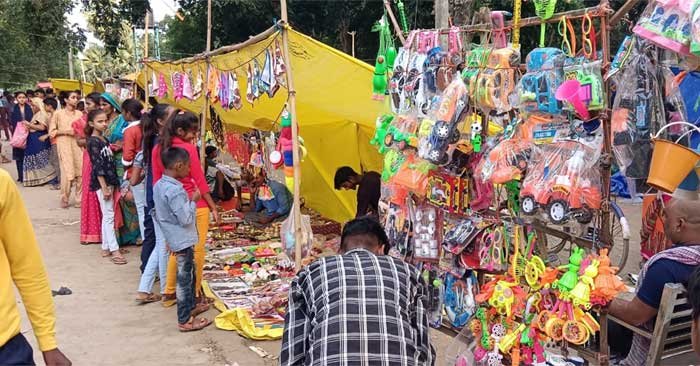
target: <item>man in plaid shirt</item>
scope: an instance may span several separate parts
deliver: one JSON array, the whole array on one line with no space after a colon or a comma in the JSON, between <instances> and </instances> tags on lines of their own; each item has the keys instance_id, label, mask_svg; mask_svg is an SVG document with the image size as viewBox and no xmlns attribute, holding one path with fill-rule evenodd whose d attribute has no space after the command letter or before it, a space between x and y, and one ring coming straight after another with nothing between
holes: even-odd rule
<instances>
[{"instance_id":1,"label":"man in plaid shirt","mask_svg":"<svg viewBox=\"0 0 700 366\"><path fill-rule=\"evenodd\" d=\"M365 217L348 222L343 229L340 249L344 254L319 259L301 270L291 284L289 295L289 308L286 317L280 365L368 365L389 366L434 365L435 351L430 343L426 304L427 288L418 270L401 260L385 255L388 239L381 225L371 218Z\"/></svg>"}]
</instances>

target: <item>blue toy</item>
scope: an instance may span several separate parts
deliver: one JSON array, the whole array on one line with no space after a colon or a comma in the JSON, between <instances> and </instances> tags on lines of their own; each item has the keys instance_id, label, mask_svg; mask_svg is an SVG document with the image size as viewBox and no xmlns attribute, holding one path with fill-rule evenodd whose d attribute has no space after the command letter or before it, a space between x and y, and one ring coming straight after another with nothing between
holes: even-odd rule
<instances>
[{"instance_id":1,"label":"blue toy","mask_svg":"<svg viewBox=\"0 0 700 366\"><path fill-rule=\"evenodd\" d=\"M539 111L554 114L560 113L562 109L562 103L555 98L555 93L560 84L564 81L564 75L563 68L565 59L565 55L561 49L553 48L536 48L526 57L527 72L521 79L519 85L520 107L528 112Z\"/></svg>"}]
</instances>

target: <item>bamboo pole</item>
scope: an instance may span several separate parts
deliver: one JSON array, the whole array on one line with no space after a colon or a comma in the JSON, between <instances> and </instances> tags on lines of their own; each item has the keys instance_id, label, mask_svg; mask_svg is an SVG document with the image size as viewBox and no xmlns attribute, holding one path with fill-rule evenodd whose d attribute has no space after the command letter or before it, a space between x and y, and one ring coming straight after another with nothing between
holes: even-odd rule
<instances>
[{"instance_id":1,"label":"bamboo pole","mask_svg":"<svg viewBox=\"0 0 700 366\"><path fill-rule=\"evenodd\" d=\"M207 115L209 106L209 102L208 91L204 96L204 100L201 114L200 129L200 157L203 171L206 171L206 128ZM211 58L210 54L211 48L212 11L212 0L208 0L207 5L207 37L205 65L206 69L206 85L208 86Z\"/></svg>"},{"instance_id":2,"label":"bamboo pole","mask_svg":"<svg viewBox=\"0 0 700 366\"><path fill-rule=\"evenodd\" d=\"M289 50L287 5L286 0L280 0L281 6L281 18L283 23L282 32L282 39L283 51L286 63L286 72L288 95L288 105L291 116L292 143L294 182L293 203L292 214L293 212L295 247L295 263L297 269L301 269L302 246L301 229L300 190L300 178L301 180L298 136L298 128L296 108L296 92L294 87L291 60Z\"/></svg>"},{"instance_id":3,"label":"bamboo pole","mask_svg":"<svg viewBox=\"0 0 700 366\"><path fill-rule=\"evenodd\" d=\"M144 69L147 71L143 74L145 75L144 86L144 102L147 110L149 106L149 100L150 96L148 84L149 79L148 76L148 62L147 64L148 56L148 28L149 18L147 10L145 20L145 34L144 57L143 56L144 63ZM136 91L138 88L138 74L137 72L136 86L137 84ZM136 38L135 31L134 27L134 38ZM134 47L136 51L136 43Z\"/></svg>"},{"instance_id":4,"label":"bamboo pole","mask_svg":"<svg viewBox=\"0 0 700 366\"><path fill-rule=\"evenodd\" d=\"M391 6L388 0L383 0L384 6L396 33L401 43L401 45L404 45L406 41L404 37L403 32L400 27L391 8Z\"/></svg>"}]
</instances>

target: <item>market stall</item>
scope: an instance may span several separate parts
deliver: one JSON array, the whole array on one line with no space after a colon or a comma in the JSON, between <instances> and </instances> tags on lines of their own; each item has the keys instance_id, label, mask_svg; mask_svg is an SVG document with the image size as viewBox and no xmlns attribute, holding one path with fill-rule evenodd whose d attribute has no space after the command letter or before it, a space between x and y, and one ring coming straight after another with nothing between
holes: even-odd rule
<instances>
[{"instance_id":1,"label":"market stall","mask_svg":"<svg viewBox=\"0 0 700 366\"><path fill-rule=\"evenodd\" d=\"M626 264L630 234L624 214L610 193L612 170L659 201L663 192L672 193L688 175L694 176L700 155L687 147L696 127L687 123L671 123L688 119L671 66L690 71L698 67L697 58L692 53L690 3L653 1L615 55L610 52L609 19L613 12L605 0L598 6L557 13L556 1L534 1L537 17L520 19L521 1L514 1L514 8L489 12L490 23L409 31L401 5L396 16L387 1L385 16L377 22L380 45L371 82L374 100L386 100L390 107L376 118L376 130L371 142L383 156L383 222L393 246L391 253L417 265L429 286L430 321L433 326L453 328L460 333L448 352L447 364L468 365L534 364L569 355L569 347L581 346L577 353L602 363L608 362L606 331L599 332L605 317L596 313L619 292L629 290L614 274ZM541 26L539 47L523 51L517 41L521 27ZM393 30L401 35L401 44L395 44ZM513 21L505 21L505 13L513 11ZM663 204L656 204L654 213L657 219ZM544 36L554 28L558 36ZM668 167L672 160L678 169Z\"/></svg>"},{"instance_id":2,"label":"market stall","mask_svg":"<svg viewBox=\"0 0 700 366\"><path fill-rule=\"evenodd\" d=\"M90 83L79 80L66 79L51 78L49 81L50 85L54 90L57 95L61 91L69 91L80 90L82 95L86 95L94 91L95 88L93 83Z\"/></svg>"}]
</instances>

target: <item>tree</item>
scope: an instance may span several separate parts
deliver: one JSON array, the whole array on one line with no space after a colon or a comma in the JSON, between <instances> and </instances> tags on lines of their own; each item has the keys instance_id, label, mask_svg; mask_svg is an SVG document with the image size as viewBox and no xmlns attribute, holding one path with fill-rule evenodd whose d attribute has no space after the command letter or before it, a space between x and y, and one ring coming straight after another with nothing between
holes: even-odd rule
<instances>
[{"instance_id":1,"label":"tree","mask_svg":"<svg viewBox=\"0 0 700 366\"><path fill-rule=\"evenodd\" d=\"M148 0L82 0L88 18L88 22L90 29L95 35L99 39L103 42L108 53L115 54L119 48L125 45L128 40L124 38L122 32L114 31L121 29L123 21L129 26L143 27L145 18L146 11L151 9Z\"/></svg>"},{"instance_id":2,"label":"tree","mask_svg":"<svg viewBox=\"0 0 700 366\"><path fill-rule=\"evenodd\" d=\"M112 54L103 46L92 44L84 51L82 64L87 79L93 81L99 79L106 79L130 73L135 71L134 55L135 49L133 39L133 32L126 22L122 22L119 38L123 39L123 46L118 49Z\"/></svg>"},{"instance_id":3,"label":"tree","mask_svg":"<svg viewBox=\"0 0 700 366\"><path fill-rule=\"evenodd\" d=\"M44 80L50 77L68 77L68 53L72 48L75 53L84 46L86 39L83 31L75 24L69 26L66 15L72 10L74 5L71 0L42 0L24 1L0 0L0 32L3 36L2 45L0 49L0 87L12 89L17 89L20 85L24 86L33 85L39 80Z\"/></svg>"}]
</instances>

